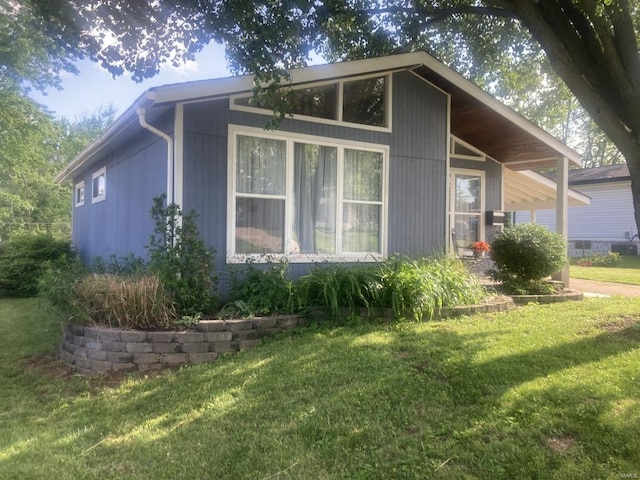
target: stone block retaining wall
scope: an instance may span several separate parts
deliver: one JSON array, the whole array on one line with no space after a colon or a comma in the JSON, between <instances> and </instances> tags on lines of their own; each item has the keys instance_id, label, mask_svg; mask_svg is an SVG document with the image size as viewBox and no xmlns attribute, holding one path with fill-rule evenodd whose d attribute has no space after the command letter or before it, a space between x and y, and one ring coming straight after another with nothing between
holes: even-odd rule
<instances>
[{"instance_id":1,"label":"stone block retaining wall","mask_svg":"<svg viewBox=\"0 0 640 480\"><path fill-rule=\"evenodd\" d=\"M199 322L195 331L148 331L128 330L98 326L66 325L61 352L61 359L82 373L122 371L136 371L143 372L165 368L213 361L221 354L240 351L256 346L262 338L293 329L304 323L304 318L296 316L280 316L249 319L227 320L204 320Z\"/></svg>"}]
</instances>

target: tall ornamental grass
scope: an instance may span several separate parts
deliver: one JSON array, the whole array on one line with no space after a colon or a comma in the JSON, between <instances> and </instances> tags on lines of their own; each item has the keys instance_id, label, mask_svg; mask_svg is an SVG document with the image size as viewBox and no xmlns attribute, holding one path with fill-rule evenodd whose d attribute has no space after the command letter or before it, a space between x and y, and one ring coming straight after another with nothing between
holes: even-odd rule
<instances>
[{"instance_id":1,"label":"tall ornamental grass","mask_svg":"<svg viewBox=\"0 0 640 480\"><path fill-rule=\"evenodd\" d=\"M94 274L85 277L73 286L72 293L72 300L81 320L114 327L131 329L160 328L169 328L176 317L176 311L173 303L163 287L157 275L144 275L137 277L121 277L108 274Z\"/></svg>"}]
</instances>

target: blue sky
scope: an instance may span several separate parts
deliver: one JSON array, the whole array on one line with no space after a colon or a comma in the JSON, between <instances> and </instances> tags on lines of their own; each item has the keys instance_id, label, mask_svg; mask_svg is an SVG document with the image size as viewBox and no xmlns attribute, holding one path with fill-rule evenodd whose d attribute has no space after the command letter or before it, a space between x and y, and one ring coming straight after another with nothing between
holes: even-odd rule
<instances>
[{"instance_id":1,"label":"blue sky","mask_svg":"<svg viewBox=\"0 0 640 480\"><path fill-rule=\"evenodd\" d=\"M73 121L94 113L102 106L113 104L117 111L117 115L121 114L134 102L136 98L149 88L156 86L187 81L229 76L223 46L211 43L197 55L196 60L178 68L165 66L158 75L137 84L126 74L115 79L97 64L89 61L82 61L77 64L80 71L79 75L64 74L61 91L50 89L44 96L38 92L33 92L31 96L40 103L45 105L57 117L65 117Z\"/></svg>"}]
</instances>

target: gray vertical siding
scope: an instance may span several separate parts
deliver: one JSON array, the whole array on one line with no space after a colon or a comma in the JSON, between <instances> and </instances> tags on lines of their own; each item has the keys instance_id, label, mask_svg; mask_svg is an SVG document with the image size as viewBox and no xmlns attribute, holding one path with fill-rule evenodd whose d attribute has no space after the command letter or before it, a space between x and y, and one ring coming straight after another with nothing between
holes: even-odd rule
<instances>
[{"instance_id":1,"label":"gray vertical siding","mask_svg":"<svg viewBox=\"0 0 640 480\"><path fill-rule=\"evenodd\" d=\"M393 75L393 104L392 133L288 119L284 119L278 130L280 131L390 146L388 217L388 252L416 256L443 250L445 241L446 201L447 96L410 73L402 72ZM199 215L199 226L207 243L216 249L219 271L225 270L227 213L227 172L228 124L262 128L269 116L245 112L228 110L228 98L184 105L184 210L195 209ZM307 273L312 264L295 264L290 266L292 275L298 276Z\"/></svg>"},{"instance_id":2,"label":"gray vertical siding","mask_svg":"<svg viewBox=\"0 0 640 480\"><path fill-rule=\"evenodd\" d=\"M98 256L107 258L111 255L124 256L132 253L142 257L146 256L145 248L153 231L153 224L149 212L152 206L152 198L166 192L167 147L165 142L158 137L147 132L143 132L132 140L109 154L101 161L93 164L74 179L74 185L83 180L85 184L85 201L83 206L73 208L73 229L72 240L84 261L89 262ZM91 203L91 190L92 174L106 165L106 200L95 204ZM164 119L164 127L168 128L169 120Z\"/></svg>"}]
</instances>

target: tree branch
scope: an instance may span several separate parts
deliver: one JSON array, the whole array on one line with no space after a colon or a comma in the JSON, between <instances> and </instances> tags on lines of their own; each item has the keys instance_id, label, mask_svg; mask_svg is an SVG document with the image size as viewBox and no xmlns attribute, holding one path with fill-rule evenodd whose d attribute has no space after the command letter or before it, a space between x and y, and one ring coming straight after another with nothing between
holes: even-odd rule
<instances>
[{"instance_id":1,"label":"tree branch","mask_svg":"<svg viewBox=\"0 0 640 480\"><path fill-rule=\"evenodd\" d=\"M516 13L509 9L497 6L493 7L486 7L466 5L459 5L461 6L446 8L438 8L431 10L415 8L416 7L389 7L370 9L364 11L369 15L398 14L417 15L426 16L423 24L428 25L439 22L456 15L470 15L491 16L495 17L517 19ZM504 1L499 3L507 5Z\"/></svg>"}]
</instances>

